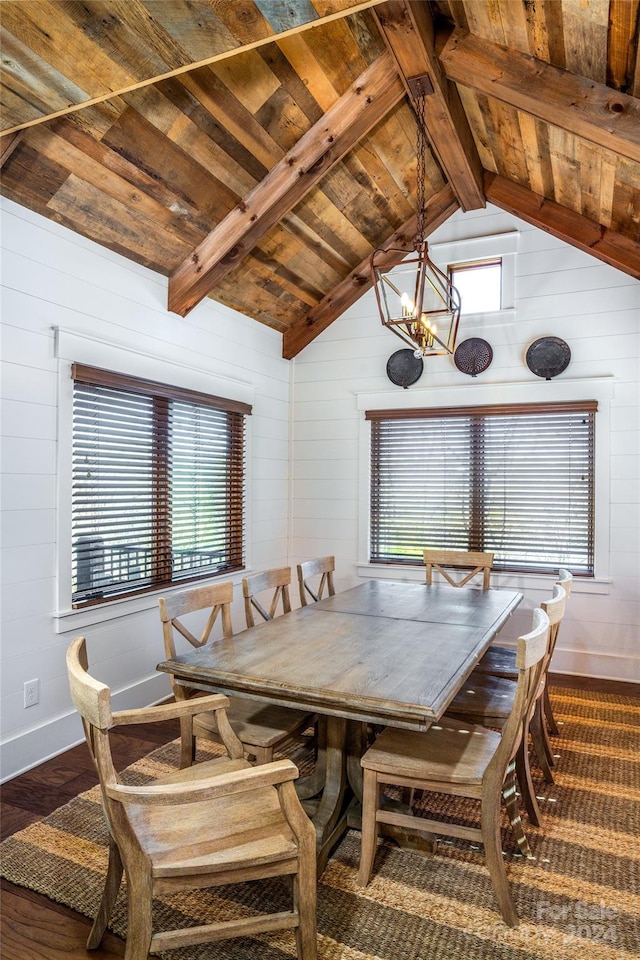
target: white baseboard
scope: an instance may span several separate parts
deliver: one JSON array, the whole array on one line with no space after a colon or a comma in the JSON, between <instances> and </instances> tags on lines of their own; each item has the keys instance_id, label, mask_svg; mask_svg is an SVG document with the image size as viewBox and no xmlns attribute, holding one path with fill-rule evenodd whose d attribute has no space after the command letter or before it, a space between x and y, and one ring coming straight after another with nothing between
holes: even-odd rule
<instances>
[{"instance_id":1,"label":"white baseboard","mask_svg":"<svg viewBox=\"0 0 640 960\"><path fill-rule=\"evenodd\" d=\"M58 755L73 746L84 741L84 734L79 716L75 710L70 711L29 730L0 741L1 770L0 784ZM168 676L157 674L112 695L113 710L130 709L157 703L168 698L171 694Z\"/></svg>"}]
</instances>

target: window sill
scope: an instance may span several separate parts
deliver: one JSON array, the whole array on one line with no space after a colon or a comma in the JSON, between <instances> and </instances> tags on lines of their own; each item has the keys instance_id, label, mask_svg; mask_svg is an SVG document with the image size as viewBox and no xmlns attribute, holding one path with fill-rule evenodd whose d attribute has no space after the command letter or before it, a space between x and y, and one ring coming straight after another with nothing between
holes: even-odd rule
<instances>
[{"instance_id":1,"label":"window sill","mask_svg":"<svg viewBox=\"0 0 640 960\"><path fill-rule=\"evenodd\" d=\"M419 565L413 566L386 564L358 563L356 569L359 577L365 579L391 579L409 582L424 582L425 574L425 567ZM521 590L546 590L552 577L547 574L519 573L512 573L496 571L491 574L492 586ZM611 589L611 579L601 577L597 578L587 578L575 577L572 584L572 593L578 593L608 595Z\"/></svg>"},{"instance_id":2,"label":"window sill","mask_svg":"<svg viewBox=\"0 0 640 960\"><path fill-rule=\"evenodd\" d=\"M169 596L188 588L190 584L178 584L169 589L164 588L137 596L113 600L79 609L56 610L52 615L56 634L79 630L98 624L136 615L151 610L157 611L158 597ZM251 569L247 568L232 575L196 582L199 587L219 580L232 581L236 587L241 583L242 579L250 573Z\"/></svg>"}]
</instances>

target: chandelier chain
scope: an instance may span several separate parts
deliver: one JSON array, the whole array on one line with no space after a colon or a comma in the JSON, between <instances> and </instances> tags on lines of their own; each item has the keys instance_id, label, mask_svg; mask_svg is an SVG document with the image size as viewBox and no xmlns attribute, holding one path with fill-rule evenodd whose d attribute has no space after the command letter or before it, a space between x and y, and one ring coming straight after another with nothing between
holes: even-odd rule
<instances>
[{"instance_id":1,"label":"chandelier chain","mask_svg":"<svg viewBox=\"0 0 640 960\"><path fill-rule=\"evenodd\" d=\"M417 178L417 222L416 245L422 244L425 240L426 228L426 204L425 191L426 169L426 133L425 112L426 96L422 91L414 101L417 119L417 166L416 170Z\"/></svg>"}]
</instances>

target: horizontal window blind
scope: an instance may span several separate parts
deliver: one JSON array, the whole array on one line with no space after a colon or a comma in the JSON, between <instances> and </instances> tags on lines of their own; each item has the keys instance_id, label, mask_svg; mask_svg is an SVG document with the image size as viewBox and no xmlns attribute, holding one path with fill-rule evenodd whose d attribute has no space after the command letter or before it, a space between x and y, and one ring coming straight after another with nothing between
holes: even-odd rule
<instances>
[{"instance_id":1,"label":"horizontal window blind","mask_svg":"<svg viewBox=\"0 0 640 960\"><path fill-rule=\"evenodd\" d=\"M77 365L71 369L74 380L72 510L72 601L75 607L154 589L170 584L243 568L244 547L244 488L245 482L244 417L251 407L174 388Z\"/></svg>"},{"instance_id":2,"label":"horizontal window blind","mask_svg":"<svg viewBox=\"0 0 640 960\"><path fill-rule=\"evenodd\" d=\"M564 565L576 574L593 574L594 547L594 438L596 401L577 403L493 406L401 411L367 411L366 418L372 421L370 556L371 562L420 563L424 547L492 551L496 569L551 572Z\"/></svg>"}]
</instances>

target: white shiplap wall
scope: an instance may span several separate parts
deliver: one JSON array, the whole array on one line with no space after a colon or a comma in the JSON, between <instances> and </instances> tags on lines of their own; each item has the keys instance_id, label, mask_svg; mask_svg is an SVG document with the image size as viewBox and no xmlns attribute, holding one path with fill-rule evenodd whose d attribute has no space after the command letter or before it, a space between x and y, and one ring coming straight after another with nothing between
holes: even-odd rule
<instances>
[{"instance_id":1,"label":"white shiplap wall","mask_svg":"<svg viewBox=\"0 0 640 960\"><path fill-rule=\"evenodd\" d=\"M492 368L475 382L458 373L448 358L428 359L422 380L407 392L391 386L385 375L386 360L402 344L379 325L372 295L366 296L290 364L282 360L280 335L208 300L184 320L166 312L166 280L4 199L0 204L2 219L2 409L1 692L2 778L10 777L82 738L79 724L70 709L64 657L69 638L81 632L87 635L94 672L116 691L118 708L151 702L168 692L167 680L152 669L162 653L155 601L124 604L108 619L91 622L93 615L60 618L56 584L61 541L57 457L68 427L59 411L61 384L53 327L120 347L130 363L142 354L176 365L176 377L193 368L253 390L250 451L250 565L257 570L327 553L336 554L339 590L368 575L365 542L367 475L366 428L359 407L384 392L432 402L450 390L488 389L494 401L508 400L518 389L538 393L544 386L523 366L524 349L536 337L552 333L568 340L574 357L570 368L552 384L594 377L610 408L605 448L606 502L600 516L601 542L610 541L597 583L579 585L570 605L554 667L576 673L638 680L640 544L640 373L639 368L640 284L495 209L453 217L431 240L443 242L514 230L520 231L515 280L515 313L465 324L460 336L484 335L495 347ZM529 609L550 592L545 580L513 578L526 591L525 611L514 618L510 636L528 625ZM39 705L23 709L23 683L37 676L41 684ZM243 623L241 605L235 604L234 623Z\"/></svg>"},{"instance_id":2,"label":"white shiplap wall","mask_svg":"<svg viewBox=\"0 0 640 960\"><path fill-rule=\"evenodd\" d=\"M155 664L163 657L156 597L122 604L105 620L100 612L60 618L55 615L69 603L57 597L58 554L67 535L57 501L67 502L68 490L58 489L57 450L68 441L68 421L58 408L67 388L68 362L57 360L54 327L62 328L65 357L69 340L96 357L122 353L123 364L138 364L150 357L180 382L193 367L205 384L210 373L212 386L229 380L229 388L253 393L249 463L250 565L256 569L287 564L289 541L289 450L290 364L282 359L281 335L207 299L185 320L166 311L166 279L4 199L0 208L2 219L2 496L1 587L2 591L1 690L2 774L3 780L81 739L81 728L71 711L64 656L70 638L81 632L87 636L91 664L97 676L113 687L119 708L148 703L168 694L168 677L154 673ZM23 708L23 682L37 677L40 682L40 704ZM235 587L234 624L244 625L240 587Z\"/></svg>"},{"instance_id":3,"label":"white shiplap wall","mask_svg":"<svg viewBox=\"0 0 640 960\"><path fill-rule=\"evenodd\" d=\"M640 681L640 282L491 206L483 211L456 215L430 237L430 247L518 230L512 312L462 319L458 343L470 336L482 336L493 345L494 361L486 373L473 380L459 372L449 357L427 358L422 378L407 391L395 386L386 378L386 361L403 344L380 324L373 294L368 293L294 360L292 551L294 561L326 553L336 554L338 589L355 583L359 576L382 574L381 568L367 568L366 503L368 492L368 430L361 411L368 406L390 407L405 403L412 406L598 397L598 560L595 583L578 582L569 604L553 665L556 671ZM523 363L526 347L545 334L559 336L569 343L573 359L567 371L551 382L538 380ZM502 634L506 643L531 626L531 608L551 593L548 577L501 577L494 581L524 590L525 600ZM410 578L406 569L387 573ZM424 575L416 568L415 579Z\"/></svg>"}]
</instances>

